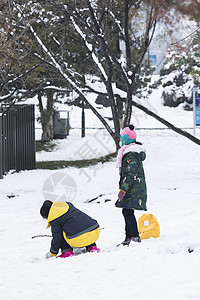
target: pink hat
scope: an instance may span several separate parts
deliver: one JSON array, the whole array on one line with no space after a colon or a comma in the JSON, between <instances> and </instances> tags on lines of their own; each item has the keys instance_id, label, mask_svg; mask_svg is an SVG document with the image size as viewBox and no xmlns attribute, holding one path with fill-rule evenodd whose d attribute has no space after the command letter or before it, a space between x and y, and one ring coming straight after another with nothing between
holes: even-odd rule
<instances>
[{"instance_id":1,"label":"pink hat","mask_svg":"<svg viewBox=\"0 0 200 300\"><path fill-rule=\"evenodd\" d=\"M124 128L120 133L120 136L123 137L124 135L128 135L128 138L131 140L136 140L137 135L136 134L135 129L134 131L134 127L133 125L129 125L129 126Z\"/></svg>"}]
</instances>

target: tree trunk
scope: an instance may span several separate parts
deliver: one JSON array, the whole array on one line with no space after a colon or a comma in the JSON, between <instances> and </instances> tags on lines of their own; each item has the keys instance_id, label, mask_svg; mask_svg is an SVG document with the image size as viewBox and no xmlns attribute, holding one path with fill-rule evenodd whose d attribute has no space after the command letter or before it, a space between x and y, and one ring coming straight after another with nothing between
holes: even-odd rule
<instances>
[{"instance_id":1,"label":"tree trunk","mask_svg":"<svg viewBox=\"0 0 200 300\"><path fill-rule=\"evenodd\" d=\"M54 110L53 106L54 102L53 97L53 92L50 90L48 90L46 95L47 97L47 102L46 109L44 109L44 106L43 106L41 93L38 93L38 96L40 116L39 120L40 120L42 127L42 132L41 141L44 142L48 142L52 140L53 140L53 116Z\"/></svg>"},{"instance_id":2,"label":"tree trunk","mask_svg":"<svg viewBox=\"0 0 200 300\"><path fill-rule=\"evenodd\" d=\"M123 99L118 95L116 95L116 101L118 113L120 128L121 130L123 127Z\"/></svg>"},{"instance_id":3,"label":"tree trunk","mask_svg":"<svg viewBox=\"0 0 200 300\"><path fill-rule=\"evenodd\" d=\"M129 8L130 10L129 1L127 0L125 1L124 10L124 27L125 41L126 61L126 68L127 76L130 77L129 72L133 73L132 72L132 59L130 42L129 23L130 22L129 17L130 19ZM125 111L123 127L125 127L129 125L131 117L132 111L132 102L133 86L133 82L130 78L128 79L132 82L127 82L126 86L127 98L126 97Z\"/></svg>"},{"instance_id":4,"label":"tree trunk","mask_svg":"<svg viewBox=\"0 0 200 300\"><path fill-rule=\"evenodd\" d=\"M49 115L48 121L42 122L42 118L41 120L42 124L42 132L41 141L44 142L48 142L52 140L53 140L53 113L50 117ZM48 112L47 113L48 115Z\"/></svg>"}]
</instances>

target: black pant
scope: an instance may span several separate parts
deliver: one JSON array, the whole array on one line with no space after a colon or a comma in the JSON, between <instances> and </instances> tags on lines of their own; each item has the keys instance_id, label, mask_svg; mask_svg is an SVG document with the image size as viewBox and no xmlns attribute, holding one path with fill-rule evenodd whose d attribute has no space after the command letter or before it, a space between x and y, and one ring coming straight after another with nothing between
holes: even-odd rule
<instances>
[{"instance_id":1,"label":"black pant","mask_svg":"<svg viewBox=\"0 0 200 300\"><path fill-rule=\"evenodd\" d=\"M62 253L68 251L72 251L73 249L67 242L64 238L65 237L62 238L61 251Z\"/></svg>"},{"instance_id":2,"label":"black pant","mask_svg":"<svg viewBox=\"0 0 200 300\"><path fill-rule=\"evenodd\" d=\"M66 251L73 251L73 249L67 242L63 237L61 247L61 251L62 253ZM93 244L86 246L87 251L91 246L96 246L96 243L93 243Z\"/></svg>"},{"instance_id":3,"label":"black pant","mask_svg":"<svg viewBox=\"0 0 200 300\"><path fill-rule=\"evenodd\" d=\"M125 223L125 228L126 238L135 237L139 237L139 235L137 223L134 213L134 211L133 209L129 209L123 208L122 211L123 217L124 215Z\"/></svg>"}]
</instances>

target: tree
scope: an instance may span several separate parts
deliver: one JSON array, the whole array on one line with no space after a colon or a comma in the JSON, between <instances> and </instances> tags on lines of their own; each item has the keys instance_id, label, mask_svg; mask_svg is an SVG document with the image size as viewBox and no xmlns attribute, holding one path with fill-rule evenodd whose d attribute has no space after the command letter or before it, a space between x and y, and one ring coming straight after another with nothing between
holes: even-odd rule
<instances>
[{"instance_id":1,"label":"tree","mask_svg":"<svg viewBox=\"0 0 200 300\"><path fill-rule=\"evenodd\" d=\"M147 25L141 36L137 36L139 33L135 31L135 40L132 38L134 26L132 19L140 7L139 1L134 1L130 3L126 0L123 6L121 1L98 1L97 5L90 1L84 1L78 4L73 1L48 1L65 20L66 25L73 26L84 44L88 56L93 64L93 74L99 76L103 82L107 93L111 102L111 107L113 118L114 132L105 120L87 100L81 89L81 83L80 78L72 78L71 74L74 66L72 64L72 69L65 69L63 65L64 61L60 62L57 58L55 53L49 51L44 41L41 39L32 25L28 26L30 30L48 59L48 63L54 66L72 87L81 97L93 111L97 117L101 120L115 141L117 147L118 147L120 127L120 118L121 112L119 109L119 97L121 94L114 92L113 84L120 76L122 89L124 96L124 101L123 126L129 125L132 111L132 95L137 92L136 85L136 79L141 70L144 58L149 45L152 39L154 30L156 25L156 21L154 17L154 8L147 12ZM125 51L125 64L123 64L122 50L118 51L116 56L113 50L113 41L110 37L110 28L111 24L119 36L118 43L124 43ZM115 13L120 10L120 19L116 19ZM91 84L86 83L86 88L91 91ZM134 60L131 56L134 51Z\"/></svg>"},{"instance_id":2,"label":"tree","mask_svg":"<svg viewBox=\"0 0 200 300\"><path fill-rule=\"evenodd\" d=\"M162 96L164 105L177 107L180 103L184 103L184 108L188 109L192 108L193 97L192 92L194 86L200 86L200 62L199 58L200 54L200 29L199 24L200 18L199 13L200 6L200 2L195 0L190 0L188 1L184 1L180 4L179 2L171 1L171 5L173 6L176 4L177 9L182 13L187 25L187 20L188 16L194 20L196 20L196 27L193 20L194 28L192 32L188 33L186 32L182 38L177 38L177 40L170 45L167 51L165 64L163 66L160 73L161 77L160 80L162 83L163 88L163 92Z\"/></svg>"},{"instance_id":3,"label":"tree","mask_svg":"<svg viewBox=\"0 0 200 300\"><path fill-rule=\"evenodd\" d=\"M39 61L53 70L62 77L67 87L70 86L88 106L100 120L113 138L118 149L119 143L119 134L121 126L127 126L130 122L132 111L132 106L137 106L141 109L150 114L151 112L141 105L132 100L133 95L137 95L140 88L137 83L143 83L142 77L145 73L145 68L148 63L147 50L152 40L156 26L174 5L176 1L170 1L108 0L89 0L79 1L69 0L65 1L57 0L58 1L49 0L47 1L31 1L31 10L24 14L23 9L27 8L24 1L13 1L17 10L19 15L23 16L25 21L19 28L23 30L28 27L29 33L28 37L32 41L34 57ZM104 93L108 95L111 103L111 108L113 119L112 127L87 99L87 92L95 91L95 85L89 80L87 75L99 78L104 83ZM71 51L76 48L81 49L84 62L79 59L80 52ZM63 37L65 41L70 33L72 38L65 45L60 38ZM58 35L57 29L58 24L62 24L62 35ZM46 11L45 18L41 21L41 12ZM33 11L35 15L35 20L33 23ZM49 34L44 34L45 30Z\"/></svg>"},{"instance_id":4,"label":"tree","mask_svg":"<svg viewBox=\"0 0 200 300\"><path fill-rule=\"evenodd\" d=\"M7 86L12 82L17 83L20 78L22 78L22 75L17 75L14 80L8 75L13 74L15 66L21 58L24 55L18 51L17 45L20 38L25 34L26 28L25 28L18 33L14 33L14 27L12 23L12 19L14 18L14 13L11 7L10 1L1 1L0 6L0 92L1 100L4 100L10 97L14 93L14 89L11 89ZM18 25L16 20L16 25Z\"/></svg>"},{"instance_id":5,"label":"tree","mask_svg":"<svg viewBox=\"0 0 200 300\"><path fill-rule=\"evenodd\" d=\"M0 55L2 69L0 71L0 90L2 95L1 100L12 104L19 100L26 100L27 98L38 97L38 105L40 112L40 116L39 121L41 122L43 130L42 137L42 141L48 141L53 139L53 123L54 103L59 95L68 91L67 84L56 70L46 63L45 59L42 55L42 51L38 47L37 43L35 42L27 29L27 24L32 23L38 24L37 29L44 38L48 39L50 32L49 28L46 28L44 22L47 12L41 14L37 4L33 12L29 11L30 6L26 7L26 1L5 1L9 6L9 11L6 5L1 5L1 41L2 45ZM60 32L59 26L56 26L56 30ZM54 39L51 44L52 48L54 43L56 43ZM46 101L42 100L46 97Z\"/></svg>"},{"instance_id":6,"label":"tree","mask_svg":"<svg viewBox=\"0 0 200 300\"><path fill-rule=\"evenodd\" d=\"M29 31L27 31L27 26L31 24L34 29L40 36L44 43L48 44L49 50L53 52L58 62L60 62L65 70L67 64L72 65L76 64L76 70L72 70L71 77L78 77L82 80L81 72L86 72L86 68L83 63L89 67L89 63L86 56L80 46L81 41L77 32L72 32L71 28L67 27L67 31L61 17L55 13L55 7L47 5L47 1L31 1L27 3L27 1L8 1L10 10L9 17L7 11L2 9L1 15L4 22L2 23L6 38L12 38L14 51L14 57L9 56L9 60L5 63L4 67L5 79L2 71L0 75L0 89L3 95L2 100L6 97L8 102L12 102L18 100L22 101L28 98L37 97L40 114L39 121L41 122L43 131L42 136L42 141L50 141L53 137L53 130L52 130L54 107L59 96L69 93L70 88L68 83L59 72L52 65L46 58L42 48L38 47L37 41L33 39ZM8 52L5 48L5 57L8 57ZM80 51L77 51L77 43L79 46Z\"/></svg>"},{"instance_id":7,"label":"tree","mask_svg":"<svg viewBox=\"0 0 200 300\"><path fill-rule=\"evenodd\" d=\"M124 101L123 126L127 126L130 121L132 110L132 104L147 112L146 108L132 101L132 97L136 89L136 78L140 72L148 47L151 43L156 25L162 16L166 14L166 10L169 10L170 6L166 6L166 1L160 2L152 1L149 10L142 1L108 1L88 1L77 2L71 1L49 1L52 5L57 6L58 11L63 15L69 24L73 24L75 29L82 39L93 64L96 69L96 75L101 77L110 100L113 119L114 131L105 120L88 101L84 93L78 80L74 81L70 76L69 69L65 71L57 61L54 55L49 53L48 50L32 27L29 27L33 35L56 68L77 92L80 96L102 122L116 143L116 148L118 148L120 125L120 114L118 102L119 97L124 91ZM110 41L110 34L105 29L111 18L113 25L118 33L120 42L124 44L125 60L123 64L122 50L119 57L119 51L114 53L112 45L112 38ZM137 16L139 9L145 14L145 22L146 26L144 32L136 32L134 25L136 25L140 20ZM120 74L121 82L122 82L120 92L115 89L113 83ZM132 60L132 53L138 53L137 60ZM86 88L91 91L91 84L86 83ZM199 140L187 135L194 141L199 143ZM121 20L115 16L120 12ZM171 128L175 127L171 124ZM162 122L161 118L158 118Z\"/></svg>"},{"instance_id":8,"label":"tree","mask_svg":"<svg viewBox=\"0 0 200 300\"><path fill-rule=\"evenodd\" d=\"M163 96L164 105L175 107L182 103L184 104L186 109L192 106L193 101L192 92L194 86L200 86L200 61L199 34L197 33L191 41L183 44L179 43L171 46L168 50L166 61L162 68L160 73L161 75L160 79L162 83L163 89L162 98Z\"/></svg>"}]
</instances>

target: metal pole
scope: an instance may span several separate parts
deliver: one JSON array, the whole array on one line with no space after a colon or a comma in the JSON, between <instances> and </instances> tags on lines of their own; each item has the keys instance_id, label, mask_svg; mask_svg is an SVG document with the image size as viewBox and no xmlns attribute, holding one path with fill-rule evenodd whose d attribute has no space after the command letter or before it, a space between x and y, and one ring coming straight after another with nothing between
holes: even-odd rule
<instances>
[{"instance_id":1,"label":"metal pole","mask_svg":"<svg viewBox=\"0 0 200 300\"><path fill-rule=\"evenodd\" d=\"M81 136L82 138L85 137L85 115L84 106L84 102L82 99L82 121Z\"/></svg>"},{"instance_id":2,"label":"metal pole","mask_svg":"<svg viewBox=\"0 0 200 300\"><path fill-rule=\"evenodd\" d=\"M197 89L195 88L193 88L193 134L195 137L196 133L195 129L196 125L196 102L195 104L196 100L195 102L195 96Z\"/></svg>"}]
</instances>

